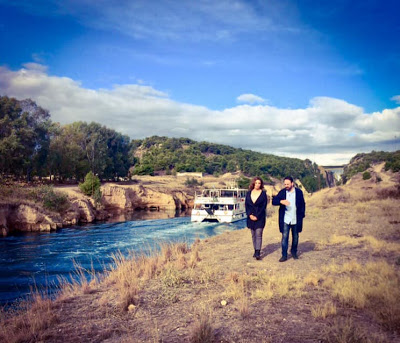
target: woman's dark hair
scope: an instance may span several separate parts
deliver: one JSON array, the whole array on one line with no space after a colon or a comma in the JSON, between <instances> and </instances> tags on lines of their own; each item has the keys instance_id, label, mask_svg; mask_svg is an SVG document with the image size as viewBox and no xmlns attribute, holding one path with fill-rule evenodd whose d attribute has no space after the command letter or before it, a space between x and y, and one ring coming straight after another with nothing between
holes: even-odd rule
<instances>
[{"instance_id":1,"label":"woman's dark hair","mask_svg":"<svg viewBox=\"0 0 400 343\"><path fill-rule=\"evenodd\" d=\"M264 184L263 180L259 177L254 177L250 184L249 189L249 190L253 190L255 186L255 183L258 179L261 183L260 189L263 190L264 188Z\"/></svg>"},{"instance_id":2,"label":"woman's dark hair","mask_svg":"<svg viewBox=\"0 0 400 343\"><path fill-rule=\"evenodd\" d=\"M283 179L286 180L288 180L293 183L294 182L293 177L289 176L287 176Z\"/></svg>"}]
</instances>

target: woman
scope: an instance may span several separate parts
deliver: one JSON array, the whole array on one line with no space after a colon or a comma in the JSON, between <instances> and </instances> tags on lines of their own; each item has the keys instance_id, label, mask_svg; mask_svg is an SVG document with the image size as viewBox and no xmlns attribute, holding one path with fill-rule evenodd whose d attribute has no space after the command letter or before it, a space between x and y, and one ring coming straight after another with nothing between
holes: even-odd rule
<instances>
[{"instance_id":1,"label":"woman","mask_svg":"<svg viewBox=\"0 0 400 343\"><path fill-rule=\"evenodd\" d=\"M267 195L264 189L264 183L260 177L255 177L252 181L249 187L249 190L246 195L245 205L246 209L247 217L247 227L251 229L253 245L255 251L253 256L258 260L262 259L261 258L260 253L262 242L262 236L266 221L266 217Z\"/></svg>"}]
</instances>

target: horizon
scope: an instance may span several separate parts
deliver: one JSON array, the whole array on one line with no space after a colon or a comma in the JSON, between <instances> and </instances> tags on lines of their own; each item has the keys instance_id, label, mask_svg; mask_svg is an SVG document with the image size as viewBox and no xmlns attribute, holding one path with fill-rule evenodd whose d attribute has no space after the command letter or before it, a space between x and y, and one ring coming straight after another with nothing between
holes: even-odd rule
<instances>
[{"instance_id":1,"label":"horizon","mask_svg":"<svg viewBox=\"0 0 400 343\"><path fill-rule=\"evenodd\" d=\"M316 5L311 1L271 1L267 3L256 1L222 1L217 3L207 0L185 3L169 0L98 3L69 1L39 0L34 4L24 0L12 3L0 0L0 41L5 50L0 58L0 94L21 100L29 98L50 112L52 121L67 124L76 121L97 122L135 139L153 136L182 137L287 157L309 159L319 165L340 165L349 162L354 155L374 151L395 151L400 149L400 37L400 25L396 17L400 6L396 1L352 3L341 0Z\"/></svg>"}]
</instances>

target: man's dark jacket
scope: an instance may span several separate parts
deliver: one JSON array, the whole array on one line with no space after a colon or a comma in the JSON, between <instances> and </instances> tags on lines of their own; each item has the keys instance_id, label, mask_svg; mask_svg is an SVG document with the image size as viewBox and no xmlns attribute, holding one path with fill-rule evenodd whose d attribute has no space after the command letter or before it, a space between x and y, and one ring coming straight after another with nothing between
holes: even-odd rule
<instances>
[{"instance_id":1,"label":"man's dark jacket","mask_svg":"<svg viewBox=\"0 0 400 343\"><path fill-rule=\"evenodd\" d=\"M303 219L305 216L305 209L306 205L304 199L303 192L299 188L295 188L296 196L296 209L297 231L302 232L303 223ZM280 206L279 211L279 228L281 233L283 232L284 222L284 218L286 206L279 203L282 200L286 200L286 189L284 188L277 195L272 198L272 205Z\"/></svg>"}]
</instances>

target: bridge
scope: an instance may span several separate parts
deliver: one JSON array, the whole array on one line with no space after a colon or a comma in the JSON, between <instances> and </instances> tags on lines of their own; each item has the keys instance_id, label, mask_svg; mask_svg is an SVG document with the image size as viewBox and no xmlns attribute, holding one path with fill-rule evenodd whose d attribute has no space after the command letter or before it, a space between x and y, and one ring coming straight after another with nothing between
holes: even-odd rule
<instances>
[{"instance_id":1,"label":"bridge","mask_svg":"<svg viewBox=\"0 0 400 343\"><path fill-rule=\"evenodd\" d=\"M343 172L344 168L346 165L329 165L327 166L322 166L325 170L333 172L336 175L340 176Z\"/></svg>"},{"instance_id":2,"label":"bridge","mask_svg":"<svg viewBox=\"0 0 400 343\"><path fill-rule=\"evenodd\" d=\"M334 187L336 183L336 182L341 180L341 175L343 174L345 165L329 165L325 166L321 166L325 169L326 173L326 177L327 181L329 187Z\"/></svg>"}]
</instances>

